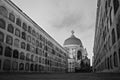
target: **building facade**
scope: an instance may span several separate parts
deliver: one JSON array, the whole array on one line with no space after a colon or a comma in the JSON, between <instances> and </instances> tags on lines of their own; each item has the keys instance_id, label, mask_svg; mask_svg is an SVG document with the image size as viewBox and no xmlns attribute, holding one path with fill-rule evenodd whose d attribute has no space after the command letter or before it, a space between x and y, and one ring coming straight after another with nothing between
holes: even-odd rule
<instances>
[{"instance_id":1,"label":"building facade","mask_svg":"<svg viewBox=\"0 0 120 80\"><path fill-rule=\"evenodd\" d=\"M94 43L94 49L93 47L94 57L94 61L93 65L94 71L99 72L120 72L120 0L98 0L97 6L96 23Z\"/></svg>"},{"instance_id":2,"label":"building facade","mask_svg":"<svg viewBox=\"0 0 120 80\"><path fill-rule=\"evenodd\" d=\"M90 65L90 61L87 57L86 59L87 55L87 52L85 48L83 46L81 40L75 37L74 32L73 30L72 33L71 37L70 37L64 41L64 46L63 44L64 48L68 51L68 72L75 72L80 70L82 66L81 67L81 62L85 63L86 64Z\"/></svg>"},{"instance_id":3,"label":"building facade","mask_svg":"<svg viewBox=\"0 0 120 80\"><path fill-rule=\"evenodd\" d=\"M67 51L60 45L48 34L38 25L21 10L12 2L9 0L0 0L0 72L65 72L65 71L67 67Z\"/></svg>"}]
</instances>

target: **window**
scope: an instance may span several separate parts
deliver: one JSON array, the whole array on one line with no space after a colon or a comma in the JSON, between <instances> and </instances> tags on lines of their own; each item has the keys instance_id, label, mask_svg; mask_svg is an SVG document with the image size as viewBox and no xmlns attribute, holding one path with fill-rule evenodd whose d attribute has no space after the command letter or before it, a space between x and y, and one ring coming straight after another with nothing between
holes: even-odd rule
<instances>
[{"instance_id":1,"label":"window","mask_svg":"<svg viewBox=\"0 0 120 80\"><path fill-rule=\"evenodd\" d=\"M39 63L41 63L41 57L39 57Z\"/></svg>"},{"instance_id":2,"label":"window","mask_svg":"<svg viewBox=\"0 0 120 80\"><path fill-rule=\"evenodd\" d=\"M40 46L39 45L39 41L37 39L36 41L36 47Z\"/></svg>"},{"instance_id":3,"label":"window","mask_svg":"<svg viewBox=\"0 0 120 80\"><path fill-rule=\"evenodd\" d=\"M12 67L13 72L14 71L18 69L18 62L14 61L13 60Z\"/></svg>"},{"instance_id":4,"label":"window","mask_svg":"<svg viewBox=\"0 0 120 80\"><path fill-rule=\"evenodd\" d=\"M16 48L13 52L13 58L17 58L18 60L19 54L18 50L16 50Z\"/></svg>"},{"instance_id":5,"label":"window","mask_svg":"<svg viewBox=\"0 0 120 80\"><path fill-rule=\"evenodd\" d=\"M0 6L0 14L6 17L7 17L8 13L7 9L3 6Z\"/></svg>"},{"instance_id":6,"label":"window","mask_svg":"<svg viewBox=\"0 0 120 80\"><path fill-rule=\"evenodd\" d=\"M26 61L29 61L30 59L30 54L28 52L26 55Z\"/></svg>"},{"instance_id":7,"label":"window","mask_svg":"<svg viewBox=\"0 0 120 80\"><path fill-rule=\"evenodd\" d=\"M38 71L38 66L39 65L35 64L35 71Z\"/></svg>"},{"instance_id":8,"label":"window","mask_svg":"<svg viewBox=\"0 0 120 80\"><path fill-rule=\"evenodd\" d=\"M27 27L26 23L23 23L23 27L22 25L23 30L27 31Z\"/></svg>"},{"instance_id":9,"label":"window","mask_svg":"<svg viewBox=\"0 0 120 80\"><path fill-rule=\"evenodd\" d=\"M25 64L21 63L19 65L19 70L24 70L24 65Z\"/></svg>"},{"instance_id":10,"label":"window","mask_svg":"<svg viewBox=\"0 0 120 80\"><path fill-rule=\"evenodd\" d=\"M21 22L20 18L17 18L16 20L16 24L19 26L21 26Z\"/></svg>"},{"instance_id":11,"label":"window","mask_svg":"<svg viewBox=\"0 0 120 80\"><path fill-rule=\"evenodd\" d=\"M4 54L3 53L3 47L1 43L0 45L0 55Z\"/></svg>"},{"instance_id":12,"label":"window","mask_svg":"<svg viewBox=\"0 0 120 80\"><path fill-rule=\"evenodd\" d=\"M15 47L19 47L19 39L15 39L14 41L14 45Z\"/></svg>"},{"instance_id":13,"label":"window","mask_svg":"<svg viewBox=\"0 0 120 80\"><path fill-rule=\"evenodd\" d=\"M120 36L120 15L118 15L118 21L116 27L117 33L117 37L119 40Z\"/></svg>"},{"instance_id":14,"label":"window","mask_svg":"<svg viewBox=\"0 0 120 80\"><path fill-rule=\"evenodd\" d=\"M34 59L34 55L31 55L31 60L33 63Z\"/></svg>"},{"instance_id":15,"label":"window","mask_svg":"<svg viewBox=\"0 0 120 80\"><path fill-rule=\"evenodd\" d=\"M110 68L113 69L112 62L112 56L110 56Z\"/></svg>"},{"instance_id":16,"label":"window","mask_svg":"<svg viewBox=\"0 0 120 80\"><path fill-rule=\"evenodd\" d=\"M34 46L35 43L35 39L33 37L32 39L32 43Z\"/></svg>"},{"instance_id":17,"label":"window","mask_svg":"<svg viewBox=\"0 0 120 80\"><path fill-rule=\"evenodd\" d=\"M1 71L2 62L0 58L0 69Z\"/></svg>"},{"instance_id":18,"label":"window","mask_svg":"<svg viewBox=\"0 0 120 80\"><path fill-rule=\"evenodd\" d=\"M3 66L3 70L8 71L10 70L10 64L11 64L10 60L6 60L8 59L4 60Z\"/></svg>"},{"instance_id":19,"label":"window","mask_svg":"<svg viewBox=\"0 0 120 80\"><path fill-rule=\"evenodd\" d=\"M7 32L14 33L14 28L12 24L8 24L7 30L9 31Z\"/></svg>"},{"instance_id":20,"label":"window","mask_svg":"<svg viewBox=\"0 0 120 80\"><path fill-rule=\"evenodd\" d=\"M120 62L120 47L118 52L119 58L119 64Z\"/></svg>"},{"instance_id":21,"label":"window","mask_svg":"<svg viewBox=\"0 0 120 80\"><path fill-rule=\"evenodd\" d=\"M6 47L5 50L5 54L3 54L7 57L11 57L12 55L12 49L10 47Z\"/></svg>"},{"instance_id":22,"label":"window","mask_svg":"<svg viewBox=\"0 0 120 80\"><path fill-rule=\"evenodd\" d=\"M22 39L26 40L26 33L24 32L22 32Z\"/></svg>"},{"instance_id":23,"label":"window","mask_svg":"<svg viewBox=\"0 0 120 80\"><path fill-rule=\"evenodd\" d=\"M20 37L20 30L16 28L15 33L16 36Z\"/></svg>"},{"instance_id":24,"label":"window","mask_svg":"<svg viewBox=\"0 0 120 80\"><path fill-rule=\"evenodd\" d=\"M38 56L35 56L35 61L38 62Z\"/></svg>"},{"instance_id":25,"label":"window","mask_svg":"<svg viewBox=\"0 0 120 80\"><path fill-rule=\"evenodd\" d=\"M35 47L31 46L31 50L34 54L35 52Z\"/></svg>"},{"instance_id":26,"label":"window","mask_svg":"<svg viewBox=\"0 0 120 80\"><path fill-rule=\"evenodd\" d=\"M2 19L0 17L0 28L5 29L6 25L6 22Z\"/></svg>"},{"instance_id":27,"label":"window","mask_svg":"<svg viewBox=\"0 0 120 80\"><path fill-rule=\"evenodd\" d=\"M114 44L116 40L115 37L116 39L115 34L115 30L113 28L112 33L112 44Z\"/></svg>"},{"instance_id":28,"label":"window","mask_svg":"<svg viewBox=\"0 0 120 80\"><path fill-rule=\"evenodd\" d=\"M12 20L10 21L15 22L15 17L13 13L9 13L9 20Z\"/></svg>"},{"instance_id":29,"label":"window","mask_svg":"<svg viewBox=\"0 0 120 80\"><path fill-rule=\"evenodd\" d=\"M4 42L4 32L3 34L0 30L0 42Z\"/></svg>"},{"instance_id":30,"label":"window","mask_svg":"<svg viewBox=\"0 0 120 80\"><path fill-rule=\"evenodd\" d=\"M31 26L28 26L28 32L31 33L32 31L32 30Z\"/></svg>"},{"instance_id":31,"label":"window","mask_svg":"<svg viewBox=\"0 0 120 80\"><path fill-rule=\"evenodd\" d=\"M26 71L29 71L29 63L26 63L25 68Z\"/></svg>"},{"instance_id":32,"label":"window","mask_svg":"<svg viewBox=\"0 0 120 80\"><path fill-rule=\"evenodd\" d=\"M20 59L23 60L25 59L25 55L24 52L21 52L20 55Z\"/></svg>"},{"instance_id":33,"label":"window","mask_svg":"<svg viewBox=\"0 0 120 80\"><path fill-rule=\"evenodd\" d=\"M30 42L31 42L31 36L29 34L27 37L27 41Z\"/></svg>"},{"instance_id":34,"label":"window","mask_svg":"<svg viewBox=\"0 0 120 80\"><path fill-rule=\"evenodd\" d=\"M107 58L107 66L109 70L110 68L110 67L109 64L110 66L109 62L109 58Z\"/></svg>"},{"instance_id":35,"label":"window","mask_svg":"<svg viewBox=\"0 0 120 80\"><path fill-rule=\"evenodd\" d=\"M27 51L30 51L30 44L27 44Z\"/></svg>"},{"instance_id":36,"label":"window","mask_svg":"<svg viewBox=\"0 0 120 80\"><path fill-rule=\"evenodd\" d=\"M25 46L25 42L21 42L21 48L24 49L25 49L26 45Z\"/></svg>"},{"instance_id":37,"label":"window","mask_svg":"<svg viewBox=\"0 0 120 80\"><path fill-rule=\"evenodd\" d=\"M117 53L115 51L113 56L114 58L114 66L117 67L118 67L118 62Z\"/></svg>"},{"instance_id":38,"label":"window","mask_svg":"<svg viewBox=\"0 0 120 80\"><path fill-rule=\"evenodd\" d=\"M114 12L115 15L119 7L119 1L117 0L113 0Z\"/></svg>"},{"instance_id":39,"label":"window","mask_svg":"<svg viewBox=\"0 0 120 80\"><path fill-rule=\"evenodd\" d=\"M12 36L8 35L7 35L6 39L6 43L10 45L14 44L13 43L13 39Z\"/></svg>"},{"instance_id":40,"label":"window","mask_svg":"<svg viewBox=\"0 0 120 80\"><path fill-rule=\"evenodd\" d=\"M34 69L34 64L31 64L30 66L30 70L33 71Z\"/></svg>"},{"instance_id":41,"label":"window","mask_svg":"<svg viewBox=\"0 0 120 80\"><path fill-rule=\"evenodd\" d=\"M39 50L40 49L36 48L36 54L38 54Z\"/></svg>"},{"instance_id":42,"label":"window","mask_svg":"<svg viewBox=\"0 0 120 80\"><path fill-rule=\"evenodd\" d=\"M33 28L32 33L32 35L35 36L35 30Z\"/></svg>"}]
</instances>

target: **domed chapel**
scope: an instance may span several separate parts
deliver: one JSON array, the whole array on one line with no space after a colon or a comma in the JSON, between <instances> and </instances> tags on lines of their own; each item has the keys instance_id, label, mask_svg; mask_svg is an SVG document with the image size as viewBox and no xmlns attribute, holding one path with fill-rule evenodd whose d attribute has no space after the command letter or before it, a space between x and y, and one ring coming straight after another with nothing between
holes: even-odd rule
<instances>
[{"instance_id":1,"label":"domed chapel","mask_svg":"<svg viewBox=\"0 0 120 80\"><path fill-rule=\"evenodd\" d=\"M87 53L86 49L84 48L82 43L81 40L74 35L74 31L73 30L71 31L72 35L64 41L63 47L68 51L68 72L75 72L76 68L78 71L81 67L81 65L80 65L82 60L86 59L88 58L86 58L88 54Z\"/></svg>"}]
</instances>

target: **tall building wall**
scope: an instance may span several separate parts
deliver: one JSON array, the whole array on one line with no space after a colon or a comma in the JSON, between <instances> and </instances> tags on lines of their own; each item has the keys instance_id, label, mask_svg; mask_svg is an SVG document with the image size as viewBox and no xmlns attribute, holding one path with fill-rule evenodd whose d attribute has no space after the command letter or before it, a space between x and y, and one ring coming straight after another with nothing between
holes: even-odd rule
<instances>
[{"instance_id":1,"label":"tall building wall","mask_svg":"<svg viewBox=\"0 0 120 80\"><path fill-rule=\"evenodd\" d=\"M0 72L65 72L65 71L67 67L67 51L60 45L48 34L38 25L30 18L20 9L12 2L9 0L0 0Z\"/></svg>"},{"instance_id":2,"label":"tall building wall","mask_svg":"<svg viewBox=\"0 0 120 80\"><path fill-rule=\"evenodd\" d=\"M95 29L94 46L93 50L94 54L94 61L93 65L94 71L99 72L120 72L120 0L98 0L96 16L96 24Z\"/></svg>"}]
</instances>

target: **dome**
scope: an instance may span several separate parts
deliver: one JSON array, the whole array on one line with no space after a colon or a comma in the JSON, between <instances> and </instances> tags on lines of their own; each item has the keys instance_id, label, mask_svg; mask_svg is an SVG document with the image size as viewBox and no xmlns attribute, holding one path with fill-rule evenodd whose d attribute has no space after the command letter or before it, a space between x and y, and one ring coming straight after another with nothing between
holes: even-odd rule
<instances>
[{"instance_id":1,"label":"dome","mask_svg":"<svg viewBox=\"0 0 120 80\"><path fill-rule=\"evenodd\" d=\"M64 45L78 45L82 46L82 44L81 40L75 37L73 33L74 33L72 30L72 34L71 37L67 39L64 41Z\"/></svg>"}]
</instances>

